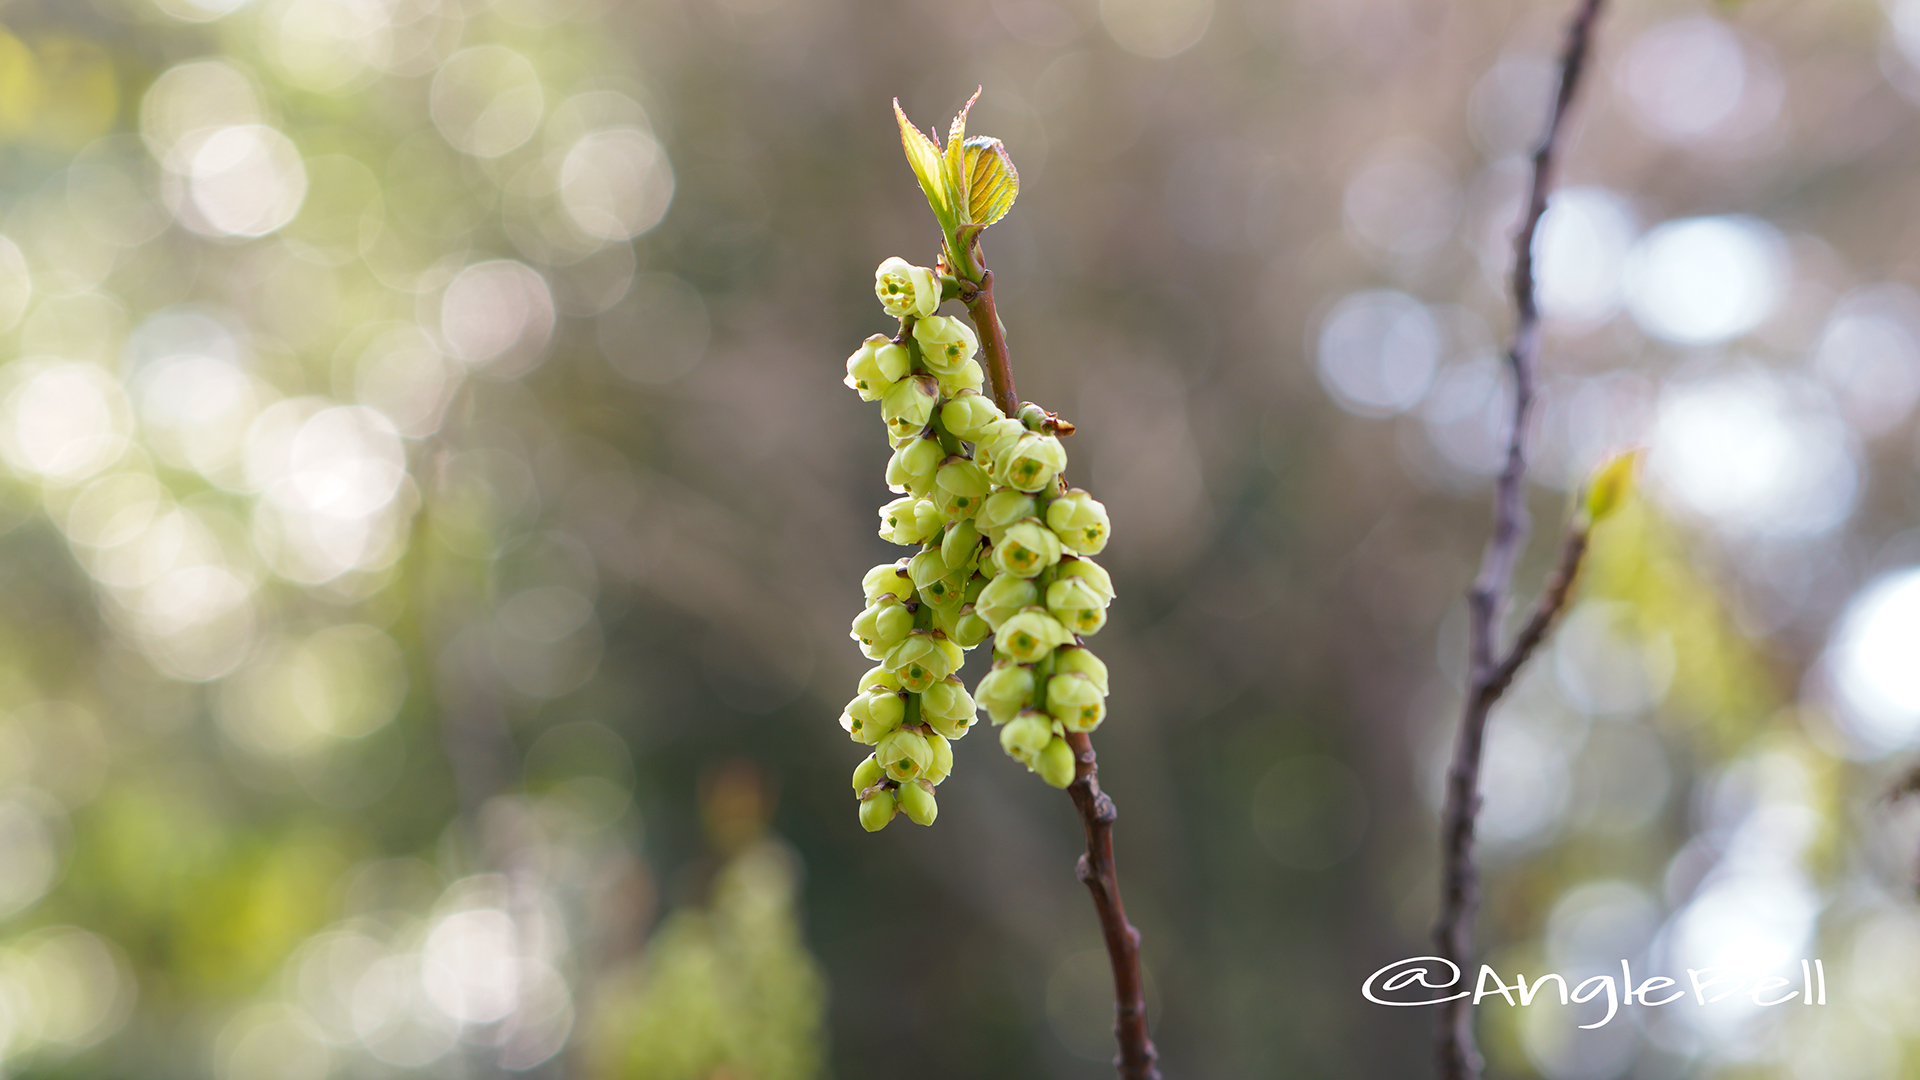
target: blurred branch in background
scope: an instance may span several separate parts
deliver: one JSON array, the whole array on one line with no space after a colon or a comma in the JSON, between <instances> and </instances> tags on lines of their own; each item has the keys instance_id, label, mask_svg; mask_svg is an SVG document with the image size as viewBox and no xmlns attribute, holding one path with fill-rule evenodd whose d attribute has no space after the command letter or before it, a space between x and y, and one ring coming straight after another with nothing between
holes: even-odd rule
<instances>
[{"instance_id":1,"label":"blurred branch in background","mask_svg":"<svg viewBox=\"0 0 1920 1080\"><path fill-rule=\"evenodd\" d=\"M1526 477L1541 333L1534 268L1537 233L1547 210L1562 135L1587 62L1592 30L1603 0L1580 0L1571 19L1560 61L1554 103L1534 155L1525 211L1514 241L1513 296L1516 320L1507 358L1514 396L1503 466L1496 483L1494 528L1469 595L1469 660L1465 704L1448 779L1441 828L1441 907L1434 933L1436 948L1460 971L1473 970L1473 925L1479 909L1478 871L1472 854L1475 820L1481 806L1480 787L1486 728L1492 711L1566 604L1588 542L1592 518L1583 508L1570 525L1558 567L1523 628L1509 646L1500 645L1510 580L1527 536ZM1473 1035L1473 1012L1467 999L1456 998L1441 1005L1436 1026L1437 1073L1444 1080L1477 1080L1484 1066Z\"/></svg>"}]
</instances>

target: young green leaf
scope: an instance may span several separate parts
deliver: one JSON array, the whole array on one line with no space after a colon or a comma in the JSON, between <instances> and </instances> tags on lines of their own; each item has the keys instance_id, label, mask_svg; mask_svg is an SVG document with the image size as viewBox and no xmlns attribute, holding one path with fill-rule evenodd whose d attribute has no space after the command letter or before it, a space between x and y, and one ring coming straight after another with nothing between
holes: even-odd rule
<instances>
[{"instance_id":1,"label":"young green leaf","mask_svg":"<svg viewBox=\"0 0 1920 1080\"><path fill-rule=\"evenodd\" d=\"M1018 174L1001 140L987 136L978 136L966 140L964 147L966 183L966 204L962 213L966 222L983 226L991 225L1005 215L1014 203L1019 187Z\"/></svg>"},{"instance_id":2,"label":"young green leaf","mask_svg":"<svg viewBox=\"0 0 1920 1080\"><path fill-rule=\"evenodd\" d=\"M951 194L960 222L965 223L971 220L966 217L968 203L967 187L968 175L965 166L963 144L965 140L966 120L971 108L982 92L982 88L977 88L975 94L963 105L950 124L948 141L945 150L945 165L948 189Z\"/></svg>"},{"instance_id":3,"label":"young green leaf","mask_svg":"<svg viewBox=\"0 0 1920 1080\"><path fill-rule=\"evenodd\" d=\"M959 210L954 202L946 176L941 152L927 135L921 132L909 121L896 98L894 108L906 156L928 200L930 207L946 232L950 233L958 226Z\"/></svg>"}]
</instances>

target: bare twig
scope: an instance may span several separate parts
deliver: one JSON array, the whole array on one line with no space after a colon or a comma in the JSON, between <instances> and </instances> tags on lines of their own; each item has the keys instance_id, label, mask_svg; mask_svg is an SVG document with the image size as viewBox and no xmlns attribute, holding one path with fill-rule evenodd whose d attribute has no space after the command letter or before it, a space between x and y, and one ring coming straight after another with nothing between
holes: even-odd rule
<instances>
[{"instance_id":1,"label":"bare twig","mask_svg":"<svg viewBox=\"0 0 1920 1080\"><path fill-rule=\"evenodd\" d=\"M1512 573L1530 526L1525 504L1526 442L1534 404L1540 321L1535 287L1533 246L1547 203L1559 141L1587 59L1592 27L1604 0L1578 0L1561 57L1558 91L1546 129L1533 155L1529 201L1516 240L1512 283L1517 321L1507 356L1514 383L1514 401L1505 463L1496 485L1494 527L1469 596L1470 630L1468 687L1447 785L1442 827L1442 908L1433 934L1438 952L1468 972L1474 919L1478 909L1478 878L1472 851L1486 723L1491 710L1565 604L1586 545L1587 524L1582 514L1569 532L1559 568L1519 636L1507 652L1500 654L1498 639ZM1470 1011L1463 997L1441 1005L1436 1034L1438 1074L1443 1080L1478 1080L1482 1064L1473 1036Z\"/></svg>"},{"instance_id":2,"label":"bare twig","mask_svg":"<svg viewBox=\"0 0 1920 1080\"><path fill-rule=\"evenodd\" d=\"M1096 754L1086 733L1069 733L1066 739L1075 757L1075 777L1067 790L1082 820L1087 849L1077 862L1077 876L1088 886L1095 905L1114 976L1116 1007L1115 1033L1119 1048L1115 1061L1118 1080L1161 1080L1156 1066L1157 1052L1149 1036L1140 955L1140 934L1126 919L1114 862L1111 832L1118 811L1098 784ZM1019 411L1005 337L994 303L991 272L982 268L981 281L963 283L961 296L980 334L992 398L1008 417ZM1072 431L1072 425L1064 425L1063 434Z\"/></svg>"}]
</instances>

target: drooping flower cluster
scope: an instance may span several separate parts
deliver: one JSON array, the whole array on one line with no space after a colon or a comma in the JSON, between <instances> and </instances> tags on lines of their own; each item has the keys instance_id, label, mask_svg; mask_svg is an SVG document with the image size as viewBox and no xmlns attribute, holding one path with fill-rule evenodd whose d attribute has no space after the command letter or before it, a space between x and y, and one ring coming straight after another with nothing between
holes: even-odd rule
<instances>
[{"instance_id":1,"label":"drooping flower cluster","mask_svg":"<svg viewBox=\"0 0 1920 1080\"><path fill-rule=\"evenodd\" d=\"M955 283L940 273L890 257L876 272L876 294L901 326L894 338L873 335L848 359L846 383L868 401L879 401L892 450L886 481L900 497L880 509L880 536L919 552L869 571L864 582L866 607L853 622L852 636L876 666L866 673L840 721L854 740L875 749L852 775L863 826L877 831L903 810L917 824L931 824L937 813L933 790L952 769L951 742L965 735L981 707L999 727L1003 749L1058 788L1073 781L1075 761L1064 734L1095 729L1104 717L1108 678L1104 664L1080 643L1103 626L1113 591L1109 575L1089 558L1105 546L1110 525L1103 505L1059 479L1067 459L1051 416L1029 404L1011 419L984 394L976 331L962 320L935 314ZM993 635L995 664L971 695L957 676L966 652Z\"/></svg>"}]
</instances>

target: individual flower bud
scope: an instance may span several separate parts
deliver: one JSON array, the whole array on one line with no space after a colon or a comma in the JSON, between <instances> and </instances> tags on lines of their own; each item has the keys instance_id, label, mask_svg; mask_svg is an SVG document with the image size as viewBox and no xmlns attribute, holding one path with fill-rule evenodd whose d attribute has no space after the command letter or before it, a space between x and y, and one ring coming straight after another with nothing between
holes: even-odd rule
<instances>
[{"instance_id":1,"label":"individual flower bud","mask_svg":"<svg viewBox=\"0 0 1920 1080\"><path fill-rule=\"evenodd\" d=\"M908 571L917 589L923 589L928 585L948 576L952 571L943 560L939 547L928 547L909 559Z\"/></svg>"},{"instance_id":2,"label":"individual flower bud","mask_svg":"<svg viewBox=\"0 0 1920 1080\"><path fill-rule=\"evenodd\" d=\"M1002 662L995 665L976 687L975 702L987 712L992 723L1004 724L1032 703L1034 694L1034 676L1030 668L1009 662Z\"/></svg>"},{"instance_id":3,"label":"individual flower bud","mask_svg":"<svg viewBox=\"0 0 1920 1080\"><path fill-rule=\"evenodd\" d=\"M1060 561L1062 553L1060 539L1037 518L1029 518L1007 527L1000 539L996 541L992 558L1003 573L1025 578L1031 578Z\"/></svg>"},{"instance_id":4,"label":"individual flower bud","mask_svg":"<svg viewBox=\"0 0 1920 1080\"><path fill-rule=\"evenodd\" d=\"M941 783L950 775L953 764L953 755L950 741L938 733L927 736L927 740L932 753L932 757L922 777L936 786Z\"/></svg>"},{"instance_id":5,"label":"individual flower bud","mask_svg":"<svg viewBox=\"0 0 1920 1080\"><path fill-rule=\"evenodd\" d=\"M897 811L896 799L892 792L884 791L876 792L862 800L859 812L860 824L869 832L876 832L885 827L893 818Z\"/></svg>"},{"instance_id":6,"label":"individual flower bud","mask_svg":"<svg viewBox=\"0 0 1920 1080\"><path fill-rule=\"evenodd\" d=\"M1020 611L1038 602L1038 589L1032 581L1012 574L1004 574L990 581L975 602L975 612L996 630Z\"/></svg>"},{"instance_id":7,"label":"individual flower bud","mask_svg":"<svg viewBox=\"0 0 1920 1080\"><path fill-rule=\"evenodd\" d=\"M1032 496L1013 490L1007 489L993 492L986 498L974 520L981 532L997 544L1000 537L1009 526L1035 515L1037 504Z\"/></svg>"},{"instance_id":8,"label":"individual flower bud","mask_svg":"<svg viewBox=\"0 0 1920 1080\"><path fill-rule=\"evenodd\" d=\"M914 630L887 656L887 662L899 676L904 689L914 693L924 692L931 684L946 677L958 666L943 648L944 638L936 638L929 630Z\"/></svg>"},{"instance_id":9,"label":"individual flower bud","mask_svg":"<svg viewBox=\"0 0 1920 1080\"><path fill-rule=\"evenodd\" d=\"M1096 687L1103 697L1109 693L1109 679L1107 666L1091 651L1081 646L1063 646L1056 650L1054 657L1054 673L1059 674L1082 674Z\"/></svg>"},{"instance_id":10,"label":"individual flower bud","mask_svg":"<svg viewBox=\"0 0 1920 1080\"><path fill-rule=\"evenodd\" d=\"M880 740L875 753L889 778L903 783L918 778L933 761L933 749L925 736L910 728L903 727L894 730Z\"/></svg>"},{"instance_id":11,"label":"individual flower bud","mask_svg":"<svg viewBox=\"0 0 1920 1080\"><path fill-rule=\"evenodd\" d=\"M947 566L957 570L969 567L978 554L980 534L974 522L969 518L958 521L947 529L939 550L942 560Z\"/></svg>"},{"instance_id":12,"label":"individual flower bud","mask_svg":"<svg viewBox=\"0 0 1920 1080\"><path fill-rule=\"evenodd\" d=\"M1047 684L1047 712L1069 731L1092 732L1105 716L1104 694L1087 676L1077 673L1052 675Z\"/></svg>"},{"instance_id":13,"label":"individual flower bud","mask_svg":"<svg viewBox=\"0 0 1920 1080\"><path fill-rule=\"evenodd\" d=\"M1030 433L1017 419L1004 418L985 425L975 442L977 451L997 459L1005 452L1013 448L1019 440Z\"/></svg>"},{"instance_id":14,"label":"individual flower bud","mask_svg":"<svg viewBox=\"0 0 1920 1080\"><path fill-rule=\"evenodd\" d=\"M893 342L885 336L876 334L866 339L861 348L848 357L845 384L858 391L863 401L878 400L910 371L911 359L905 348Z\"/></svg>"},{"instance_id":15,"label":"individual flower bud","mask_svg":"<svg viewBox=\"0 0 1920 1080\"><path fill-rule=\"evenodd\" d=\"M1583 508L1589 523L1597 523L1611 515L1633 494L1639 463L1644 451L1636 449L1614 455L1597 468L1590 476L1585 487Z\"/></svg>"},{"instance_id":16,"label":"individual flower bud","mask_svg":"<svg viewBox=\"0 0 1920 1080\"><path fill-rule=\"evenodd\" d=\"M842 726L854 741L866 745L874 745L890 731L899 726L904 715L904 702L897 693L876 688L856 696L843 711L840 720Z\"/></svg>"},{"instance_id":17,"label":"individual flower bud","mask_svg":"<svg viewBox=\"0 0 1920 1080\"><path fill-rule=\"evenodd\" d=\"M938 380L944 394L948 396L969 391L978 393L983 388L985 380L983 368L977 359L968 359L956 372L939 374Z\"/></svg>"},{"instance_id":18,"label":"individual flower bud","mask_svg":"<svg viewBox=\"0 0 1920 1080\"><path fill-rule=\"evenodd\" d=\"M875 756L869 755L855 770L852 777L852 788L856 794L880 782L884 777L884 770Z\"/></svg>"},{"instance_id":19,"label":"individual flower bud","mask_svg":"<svg viewBox=\"0 0 1920 1080\"><path fill-rule=\"evenodd\" d=\"M923 693L921 701L921 715L925 720L942 719L946 720L971 718L977 712L974 701L957 675L949 675L946 679L936 682Z\"/></svg>"},{"instance_id":20,"label":"individual flower bud","mask_svg":"<svg viewBox=\"0 0 1920 1080\"><path fill-rule=\"evenodd\" d=\"M930 604L931 618L931 629L938 632L951 639L965 609L964 605L959 603L943 604Z\"/></svg>"},{"instance_id":21,"label":"individual flower bud","mask_svg":"<svg viewBox=\"0 0 1920 1080\"><path fill-rule=\"evenodd\" d=\"M1095 592L1109 602L1113 601L1115 594L1111 578L1105 570L1088 558L1062 558L1055 579L1068 578L1079 578L1085 580Z\"/></svg>"},{"instance_id":22,"label":"individual flower bud","mask_svg":"<svg viewBox=\"0 0 1920 1080\"><path fill-rule=\"evenodd\" d=\"M867 723L876 740L900 725L904 719L906 702L899 692L876 688L868 691L865 696L867 703Z\"/></svg>"},{"instance_id":23,"label":"individual flower bud","mask_svg":"<svg viewBox=\"0 0 1920 1080\"><path fill-rule=\"evenodd\" d=\"M921 350L927 369L941 375L958 373L962 367L979 349L978 337L972 328L959 318L934 315L922 318L915 323L912 333Z\"/></svg>"},{"instance_id":24,"label":"individual flower bud","mask_svg":"<svg viewBox=\"0 0 1920 1080\"><path fill-rule=\"evenodd\" d=\"M1035 710L1026 710L1007 722L1000 732L1000 739L1003 749L1008 755L1032 768L1038 756L1053 738L1050 718Z\"/></svg>"},{"instance_id":25,"label":"individual flower bud","mask_svg":"<svg viewBox=\"0 0 1920 1080\"><path fill-rule=\"evenodd\" d=\"M912 628L912 614L899 602L890 598L885 598L865 609L853 620L850 636L861 644L863 653L870 659L877 660L900 644Z\"/></svg>"},{"instance_id":26,"label":"individual flower bud","mask_svg":"<svg viewBox=\"0 0 1920 1080\"><path fill-rule=\"evenodd\" d=\"M1058 789L1064 789L1072 783L1075 775L1075 760L1071 749L1064 739L1056 736L1052 738L1039 754L1033 768L1046 783Z\"/></svg>"},{"instance_id":27,"label":"individual flower bud","mask_svg":"<svg viewBox=\"0 0 1920 1080\"><path fill-rule=\"evenodd\" d=\"M884 595L891 595L902 602L913 597L913 583L902 562L880 564L871 569L863 579L863 591L867 604L872 605ZM887 536L889 511L903 502L909 502L908 513L912 500L896 500L882 510L882 537Z\"/></svg>"},{"instance_id":28,"label":"individual flower bud","mask_svg":"<svg viewBox=\"0 0 1920 1080\"><path fill-rule=\"evenodd\" d=\"M955 518L971 518L991 491L991 482L982 468L970 460L957 457L950 457L937 469L935 502L947 516Z\"/></svg>"},{"instance_id":29,"label":"individual flower bud","mask_svg":"<svg viewBox=\"0 0 1920 1080\"><path fill-rule=\"evenodd\" d=\"M991 399L977 392L962 391L950 395L951 399L945 402L940 409L940 418L943 425L954 437L971 442L988 425L1005 417Z\"/></svg>"},{"instance_id":30,"label":"individual flower bud","mask_svg":"<svg viewBox=\"0 0 1920 1080\"><path fill-rule=\"evenodd\" d=\"M1047 589L1045 607L1075 634L1085 636L1097 633L1105 624L1107 617L1106 609L1108 601L1099 595L1085 578L1068 577L1055 580Z\"/></svg>"},{"instance_id":31,"label":"individual flower bud","mask_svg":"<svg viewBox=\"0 0 1920 1080\"><path fill-rule=\"evenodd\" d=\"M965 571L957 571L948 576L930 583L922 594L935 609L944 609L951 614L947 621L949 626L958 616L958 610L962 603L962 597L966 576Z\"/></svg>"},{"instance_id":32,"label":"individual flower bud","mask_svg":"<svg viewBox=\"0 0 1920 1080\"><path fill-rule=\"evenodd\" d=\"M944 452L936 439L915 438L896 449L889 461L886 472L886 480L891 490L897 493L911 493L919 497L931 493L935 475Z\"/></svg>"},{"instance_id":33,"label":"individual flower bud","mask_svg":"<svg viewBox=\"0 0 1920 1080\"><path fill-rule=\"evenodd\" d=\"M1007 485L1021 491L1033 493L1046 489L1066 466L1067 458L1064 448L1055 436L1030 433L1022 438L1010 449L1004 452L999 471Z\"/></svg>"},{"instance_id":34,"label":"individual flower bud","mask_svg":"<svg viewBox=\"0 0 1920 1080\"><path fill-rule=\"evenodd\" d=\"M1028 430L1039 431L1043 430L1049 419L1049 415L1045 409L1033 402L1022 402L1018 406L1014 415Z\"/></svg>"},{"instance_id":35,"label":"individual flower bud","mask_svg":"<svg viewBox=\"0 0 1920 1080\"><path fill-rule=\"evenodd\" d=\"M1072 642L1072 637L1061 623L1038 606L1023 610L1006 621L996 632L996 649L1018 663L1033 663L1045 658L1055 647Z\"/></svg>"},{"instance_id":36,"label":"individual flower bud","mask_svg":"<svg viewBox=\"0 0 1920 1080\"><path fill-rule=\"evenodd\" d=\"M969 605L962 608L951 629L946 630L948 637L964 649L972 649L992 635L992 626L974 610L973 606Z\"/></svg>"},{"instance_id":37,"label":"individual flower bud","mask_svg":"<svg viewBox=\"0 0 1920 1080\"><path fill-rule=\"evenodd\" d=\"M1097 555L1106 545L1110 528L1110 521L1105 507L1082 489L1071 489L1064 495L1053 500L1048 507L1046 519L1049 528L1056 533L1067 550L1080 555Z\"/></svg>"},{"instance_id":38,"label":"individual flower bud","mask_svg":"<svg viewBox=\"0 0 1920 1080\"><path fill-rule=\"evenodd\" d=\"M882 415L890 435L898 439L910 438L922 432L928 425L939 399L939 388L935 379L925 375L917 375L904 379L888 390L883 399Z\"/></svg>"},{"instance_id":39,"label":"individual flower bud","mask_svg":"<svg viewBox=\"0 0 1920 1080\"><path fill-rule=\"evenodd\" d=\"M940 525L941 519L936 508L931 503L908 494L886 504L879 509L880 526L878 532L882 538L897 544L914 545L924 543Z\"/></svg>"},{"instance_id":40,"label":"individual flower bud","mask_svg":"<svg viewBox=\"0 0 1920 1080\"><path fill-rule=\"evenodd\" d=\"M941 298L941 287L932 269L912 265L898 257L890 257L880 264L876 272L876 293L888 314L896 318L905 318L909 316L928 317L938 308Z\"/></svg>"},{"instance_id":41,"label":"individual flower bud","mask_svg":"<svg viewBox=\"0 0 1920 1080\"><path fill-rule=\"evenodd\" d=\"M937 816L937 807L935 797L929 787L923 786L921 782L917 781L912 783L904 784L898 789L897 800L900 808L915 825L928 826L933 824Z\"/></svg>"},{"instance_id":42,"label":"individual flower bud","mask_svg":"<svg viewBox=\"0 0 1920 1080\"><path fill-rule=\"evenodd\" d=\"M877 686L896 692L901 689L897 675L886 669L884 665L877 665L863 675L856 689L856 694L862 694Z\"/></svg>"}]
</instances>

